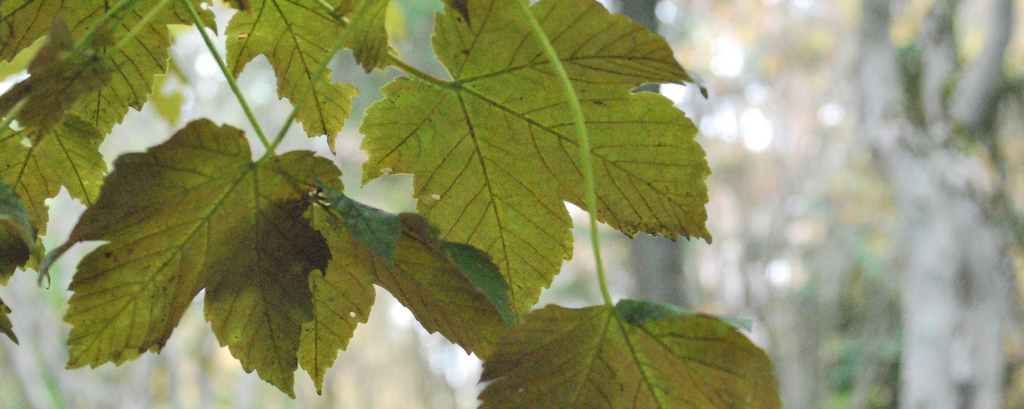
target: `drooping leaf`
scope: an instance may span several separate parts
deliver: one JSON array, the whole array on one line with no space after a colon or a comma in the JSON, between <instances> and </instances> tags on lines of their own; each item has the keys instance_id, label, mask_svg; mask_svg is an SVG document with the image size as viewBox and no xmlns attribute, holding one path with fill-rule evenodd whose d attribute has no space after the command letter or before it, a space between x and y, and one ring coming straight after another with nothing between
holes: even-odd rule
<instances>
[{"instance_id":1,"label":"drooping leaf","mask_svg":"<svg viewBox=\"0 0 1024 409\"><path fill-rule=\"evenodd\" d=\"M63 19L58 18L51 26L46 43L29 65L28 70L30 77L18 83L0 97L0 112L9 112L22 98L27 101L17 118L22 127L34 128L37 136L42 137L49 133L63 119L65 114L83 95L96 91L110 82L110 67L102 57L96 54L96 49L103 46L101 36L93 37L92 48L74 52L74 43L67 26Z\"/></svg>"},{"instance_id":2,"label":"drooping leaf","mask_svg":"<svg viewBox=\"0 0 1024 409\"><path fill-rule=\"evenodd\" d=\"M166 25L171 24L191 24L190 18L178 1L173 1L169 7L159 13L122 48L115 51L107 46L95 51L104 54L106 62L113 70L109 84L82 97L72 110L91 124L96 130L105 135L115 124L120 123L129 108L141 109L152 88L154 76L165 72L169 55L170 40ZM79 0L71 3L61 0L6 0L0 3L0 51L0 60L9 60L47 32L58 14L67 22L72 38L79 38L99 23L102 17L118 3L104 0ZM117 13L106 22L104 35L109 38L111 46L129 33L160 0L139 0ZM208 10L201 10L201 19L207 27L214 27L213 14ZM190 0L197 9L203 0Z\"/></svg>"},{"instance_id":3,"label":"drooping leaf","mask_svg":"<svg viewBox=\"0 0 1024 409\"><path fill-rule=\"evenodd\" d=\"M428 332L439 332L451 341L460 345L469 353L475 353L483 359L490 355L506 326L503 317L512 313L508 310L503 314L487 295L477 290L469 278L449 256L442 241L421 216L411 213L398 214L403 226L403 234L399 239L395 268L378 270L376 283L387 290L409 309ZM485 274L487 270L481 270L479 274Z\"/></svg>"},{"instance_id":4,"label":"drooping leaf","mask_svg":"<svg viewBox=\"0 0 1024 409\"><path fill-rule=\"evenodd\" d=\"M621 319L636 325L642 325L646 320L651 319L658 320L670 317L684 317L688 316L699 315L698 312L671 305L650 301L637 301L625 299L616 304L616 312ZM729 324L738 329L750 331L752 330L753 323L750 319L732 316L711 316Z\"/></svg>"},{"instance_id":5,"label":"drooping leaf","mask_svg":"<svg viewBox=\"0 0 1024 409\"><path fill-rule=\"evenodd\" d=\"M511 302L509 298L509 287L489 255L481 250L465 244L443 241L442 246L455 264L469 280L477 291L485 295L495 307L507 325L515 325L518 321L511 307Z\"/></svg>"},{"instance_id":6,"label":"drooping leaf","mask_svg":"<svg viewBox=\"0 0 1024 409\"><path fill-rule=\"evenodd\" d=\"M395 254L397 250L399 237L402 233L403 225L396 215L365 205L349 198L340 192L318 183L331 207L342 217L349 234L378 256L382 258L389 267L393 267L395 263Z\"/></svg>"},{"instance_id":7,"label":"drooping leaf","mask_svg":"<svg viewBox=\"0 0 1024 409\"><path fill-rule=\"evenodd\" d=\"M28 137L33 131L8 132L0 137L0 181L11 186L28 208L32 225L40 235L44 235L48 216L45 200L56 196L63 185L71 196L88 206L96 200L107 168L98 148L104 136L95 130L89 123L70 113L46 138Z\"/></svg>"},{"instance_id":8,"label":"drooping leaf","mask_svg":"<svg viewBox=\"0 0 1024 409\"><path fill-rule=\"evenodd\" d=\"M385 25L386 12L389 0L362 0L361 5L351 14L349 26L345 29L350 31L347 46L352 49L356 59L368 72L375 68L387 68L388 36Z\"/></svg>"},{"instance_id":9,"label":"drooping leaf","mask_svg":"<svg viewBox=\"0 0 1024 409\"><path fill-rule=\"evenodd\" d=\"M13 342L18 343L18 340L15 334L14 335L12 324L8 316L11 312L10 308L0 298L0 333L2 333L9 337Z\"/></svg>"},{"instance_id":10,"label":"drooping leaf","mask_svg":"<svg viewBox=\"0 0 1024 409\"><path fill-rule=\"evenodd\" d=\"M435 18L434 50L456 81L441 87L421 81L399 78L384 88L385 99L371 106L360 130L367 136L362 145L371 157L364 167L364 183L389 172L413 173L419 212L437 226L446 240L466 243L487 251L511 284L513 309L520 317L527 313L571 253L571 224L563 200L583 206L583 181L573 120L559 82L513 0L468 1L468 18L450 8ZM640 232L712 239L705 227L707 194L704 180L709 173L702 148L695 142L696 126L664 96L630 91L645 82L688 82L692 80L674 59L664 39L621 16L613 16L593 0L543 0L530 7L549 36L581 98L591 140L600 219L630 235Z\"/></svg>"},{"instance_id":11,"label":"drooping leaf","mask_svg":"<svg viewBox=\"0 0 1024 409\"><path fill-rule=\"evenodd\" d=\"M330 70L320 70L332 57L330 53L341 29L340 25L331 14L311 2L298 0L251 0L249 9L236 13L229 23L227 30L227 63L233 74L238 76L248 63L261 54L266 56L277 75L278 95L282 98L288 97L295 105L312 81L313 90L303 101L296 117L309 136L327 135L329 145L333 151L335 138L349 115L352 105L351 99L358 94L358 89L343 83L330 83Z\"/></svg>"},{"instance_id":12,"label":"drooping leaf","mask_svg":"<svg viewBox=\"0 0 1024 409\"><path fill-rule=\"evenodd\" d=\"M312 152L293 152L254 162L242 131L197 119L175 134L169 141L146 152L126 154L116 160L113 172L107 177L98 201L86 210L68 241L101 240L108 241L83 259L69 289L74 290L65 319L71 325L69 367L125 362L148 350L159 351L190 302L201 289L206 288L205 312L221 345L227 345L246 371L258 370L259 376L291 395L302 324L312 319L313 308L309 285L309 272L326 269L330 250L304 217L307 193L315 179L336 180L340 171L328 160L312 156Z\"/></svg>"},{"instance_id":13,"label":"drooping leaf","mask_svg":"<svg viewBox=\"0 0 1024 409\"><path fill-rule=\"evenodd\" d=\"M30 255L30 249L35 245L36 237L30 222L28 210L13 191L5 183L0 183L0 285L6 285L16 268L24 266Z\"/></svg>"},{"instance_id":14,"label":"drooping leaf","mask_svg":"<svg viewBox=\"0 0 1024 409\"><path fill-rule=\"evenodd\" d=\"M481 395L484 408L634 408L711 409L742 408L761 409L781 407L770 361L764 353L727 323L705 316L644 316L643 312L631 311L634 305L621 308L598 306L576 310L550 306L530 314L525 324L513 328L494 354L484 364L483 382L492 381ZM623 311L631 314L632 322L622 317Z\"/></svg>"},{"instance_id":15,"label":"drooping leaf","mask_svg":"<svg viewBox=\"0 0 1024 409\"><path fill-rule=\"evenodd\" d=\"M442 241L421 216L412 213L390 214L355 202L329 187L320 186L334 215L341 220L347 231L360 244L359 248L390 247L395 248L393 264L372 265L375 283L386 289L408 308L427 331L440 333L469 352L474 352L481 357L489 355L508 320L514 318L508 304L508 287L497 269L483 253L469 246ZM369 235L366 231L373 227L389 230L388 234ZM392 236L389 231L394 223L398 224L400 235ZM394 237L395 242L387 245L381 244L383 237ZM334 257L351 257L345 253L334 252ZM321 232L330 239L329 234L321 227ZM361 211L352 211L356 204ZM376 250L372 253L382 257Z\"/></svg>"},{"instance_id":16,"label":"drooping leaf","mask_svg":"<svg viewBox=\"0 0 1024 409\"><path fill-rule=\"evenodd\" d=\"M310 289L313 299L313 320L304 324L298 355L299 365L307 371L313 380L319 394L322 390L322 381L327 369L333 365L339 350L345 349L358 323L366 323L375 298L373 283L374 271L383 268L380 259L365 246L365 242L352 236L348 216L342 221L330 214L328 209L315 205L312 209L313 225L324 237L333 255L324 273L314 271L310 276ZM338 192L329 190L328 195Z\"/></svg>"}]
</instances>

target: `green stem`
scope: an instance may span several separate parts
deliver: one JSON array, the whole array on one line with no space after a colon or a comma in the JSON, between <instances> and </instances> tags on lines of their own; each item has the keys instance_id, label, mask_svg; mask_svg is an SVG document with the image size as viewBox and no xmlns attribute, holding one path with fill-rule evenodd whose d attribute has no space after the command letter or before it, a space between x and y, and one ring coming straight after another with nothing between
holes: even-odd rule
<instances>
[{"instance_id":1,"label":"green stem","mask_svg":"<svg viewBox=\"0 0 1024 409\"><path fill-rule=\"evenodd\" d=\"M422 71L410 65L396 56L389 54L387 56L389 64L402 71L411 77L415 77L436 87L444 89L450 89L456 86L453 82L445 81Z\"/></svg>"},{"instance_id":2,"label":"green stem","mask_svg":"<svg viewBox=\"0 0 1024 409\"><path fill-rule=\"evenodd\" d=\"M299 110L313 92L316 83L312 80L305 86L301 96L293 102L293 108L272 143L268 153L274 150L282 141L285 135L294 122ZM332 57L345 45L349 34L347 30L342 30L332 47L324 64L320 66L312 78L319 78L327 69L327 65ZM332 152L335 150L331 147Z\"/></svg>"},{"instance_id":3,"label":"green stem","mask_svg":"<svg viewBox=\"0 0 1024 409\"><path fill-rule=\"evenodd\" d=\"M20 112L24 107L27 103L27 98L22 98L7 114L4 118L2 123L0 123L0 138L5 137L11 125Z\"/></svg>"},{"instance_id":4,"label":"green stem","mask_svg":"<svg viewBox=\"0 0 1024 409\"><path fill-rule=\"evenodd\" d=\"M131 29L127 35L120 40L111 48L105 51L107 54L115 52L121 49L134 39L138 33L140 31L148 25L158 13L162 11L170 2L170 0L162 0L157 6L153 8L144 16L142 20Z\"/></svg>"},{"instance_id":5,"label":"green stem","mask_svg":"<svg viewBox=\"0 0 1024 409\"><path fill-rule=\"evenodd\" d=\"M543 48L545 55L551 64L561 82L574 118L576 133L579 139L582 172L585 180L585 201L590 220L590 232L600 289L606 305L612 307L614 306L609 290L600 252L600 240L597 221L597 203L589 137L579 99L560 59L530 8L528 0L517 0L523 14L528 20L534 35L540 42Z\"/></svg>"},{"instance_id":6,"label":"green stem","mask_svg":"<svg viewBox=\"0 0 1024 409\"><path fill-rule=\"evenodd\" d=\"M424 72L416 68L402 60L397 56L389 53L387 57L389 64L402 71L411 77L415 77L437 87L449 89L453 86L452 82L442 80ZM330 13L343 28L347 27L349 21L342 17L334 15L334 8L324 0L317 0L316 3L322 8Z\"/></svg>"},{"instance_id":7,"label":"green stem","mask_svg":"<svg viewBox=\"0 0 1024 409\"><path fill-rule=\"evenodd\" d=\"M269 142L244 98L240 90L234 77L227 67L223 60L219 55L212 41L206 32L195 8L188 0L179 0L187 10L193 22L199 31L208 49L214 58L243 110L247 118L254 129L260 141L267 149L269 155L273 155L273 145Z\"/></svg>"}]
</instances>

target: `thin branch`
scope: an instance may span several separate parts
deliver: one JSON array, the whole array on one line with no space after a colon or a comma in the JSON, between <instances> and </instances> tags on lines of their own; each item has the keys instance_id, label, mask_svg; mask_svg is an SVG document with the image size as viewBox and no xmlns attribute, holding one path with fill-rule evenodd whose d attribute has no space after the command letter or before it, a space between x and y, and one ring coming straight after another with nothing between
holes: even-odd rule
<instances>
[{"instance_id":1,"label":"thin branch","mask_svg":"<svg viewBox=\"0 0 1024 409\"><path fill-rule=\"evenodd\" d=\"M179 0L187 10L191 18L201 35L208 49L214 58L243 110L247 118L254 129L260 141L267 149L269 154L273 155L273 145L269 142L246 101L243 96L232 73L228 69L202 24L201 20L196 9L188 0Z\"/></svg>"}]
</instances>

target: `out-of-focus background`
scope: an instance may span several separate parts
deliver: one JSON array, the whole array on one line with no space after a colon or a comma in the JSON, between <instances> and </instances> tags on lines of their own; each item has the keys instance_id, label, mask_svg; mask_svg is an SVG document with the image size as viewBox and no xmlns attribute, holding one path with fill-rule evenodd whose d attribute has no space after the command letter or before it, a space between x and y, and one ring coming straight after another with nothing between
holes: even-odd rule
<instances>
[{"instance_id":1,"label":"out-of-focus background","mask_svg":"<svg viewBox=\"0 0 1024 409\"><path fill-rule=\"evenodd\" d=\"M642 237L634 241L610 229L601 230L614 298L650 298L709 313L747 317L756 322L749 336L773 357L785 408L1024 408L1024 327L1021 320L1021 275L1024 271L1024 59L1024 10L1012 0L609 0L604 3L611 11L627 14L666 37L683 66L703 77L711 96L704 100L693 86L665 85L656 88L695 120L713 173L708 179L711 244ZM39 288L34 272L18 272L0 294L15 312L10 316L21 345L0 336L0 408L475 408L481 363L436 334L427 334L406 309L381 289L371 315L327 375L323 395L318 397L306 373L298 371L294 401L242 368L215 339L203 317L200 294L163 350L118 367L66 370L68 325L61 322L77 260L93 247L78 245L54 267L52 288ZM119 153L142 150L163 141L190 120L201 116L245 129L250 128L194 28L178 28L172 53L174 68L142 111L132 111L100 147L110 163ZM343 52L332 65L334 79L352 83L362 91L333 156L323 138L308 139L295 127L282 149L314 149L340 164L349 196L391 211L413 211L410 177L395 176L360 187L359 119L397 70L365 73ZM406 61L435 75L446 76L429 48L430 28L440 1L393 0L388 20L394 46ZM576 307L600 303L589 244L584 238L540 302ZM277 99L273 71L260 57L246 68L238 82L265 129L278 129L291 105ZM64 193L52 200L47 247L63 242L83 208ZM579 237L586 237L584 213L570 205ZM231 13L218 4L218 26L224 28ZM24 74L3 79L4 90Z\"/></svg>"}]
</instances>

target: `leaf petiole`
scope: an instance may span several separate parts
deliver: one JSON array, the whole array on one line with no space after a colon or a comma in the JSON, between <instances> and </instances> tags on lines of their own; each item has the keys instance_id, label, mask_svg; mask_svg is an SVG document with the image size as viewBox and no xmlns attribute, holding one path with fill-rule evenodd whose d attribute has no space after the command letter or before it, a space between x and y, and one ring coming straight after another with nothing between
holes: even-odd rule
<instances>
[{"instance_id":1,"label":"leaf petiole","mask_svg":"<svg viewBox=\"0 0 1024 409\"><path fill-rule=\"evenodd\" d=\"M597 222L597 203L589 137L579 99L560 59L530 8L528 0L516 0L523 14L530 23L530 27L534 35L540 42L547 58L555 70L556 75L561 81L571 110L574 116L574 122L580 145L581 166L585 181L585 200L590 219L590 233L599 284L605 304L610 307L614 306L609 290L600 252L600 240Z\"/></svg>"},{"instance_id":2,"label":"leaf petiole","mask_svg":"<svg viewBox=\"0 0 1024 409\"><path fill-rule=\"evenodd\" d=\"M443 80L426 73L414 67L395 55L388 53L387 58L389 64L402 71L411 77L415 77L422 80L427 83L440 88L449 89L453 87L453 83L448 81ZM318 0L316 3L326 10L330 12L334 15L337 22L345 29L348 25L348 20L343 17L334 14L334 8L324 0Z\"/></svg>"},{"instance_id":3,"label":"leaf petiole","mask_svg":"<svg viewBox=\"0 0 1024 409\"><path fill-rule=\"evenodd\" d=\"M10 130L10 126L18 115L22 110L27 103L27 98L22 98L5 116L2 123L0 123L0 138L6 137L7 132Z\"/></svg>"},{"instance_id":4,"label":"leaf petiole","mask_svg":"<svg viewBox=\"0 0 1024 409\"><path fill-rule=\"evenodd\" d=\"M188 12L190 17L200 33L208 49L214 58L243 110L247 118L254 129L260 141L267 149L269 155L274 155L273 150L275 146L270 143L266 137L240 90L235 79L218 53L213 43L202 24L201 20L195 7L187 0L180 0L180 3L185 7Z\"/></svg>"}]
</instances>

